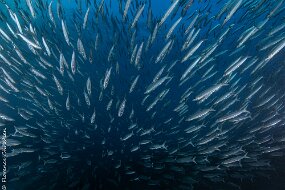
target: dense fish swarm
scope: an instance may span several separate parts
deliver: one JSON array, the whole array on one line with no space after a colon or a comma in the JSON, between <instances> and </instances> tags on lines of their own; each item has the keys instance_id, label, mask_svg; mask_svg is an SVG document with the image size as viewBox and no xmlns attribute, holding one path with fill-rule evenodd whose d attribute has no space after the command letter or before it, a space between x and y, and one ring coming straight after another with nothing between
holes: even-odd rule
<instances>
[{"instance_id":1,"label":"dense fish swarm","mask_svg":"<svg viewBox=\"0 0 285 190\"><path fill-rule=\"evenodd\" d=\"M8 189L157 189L246 189L244 183L254 183L258 179L269 180L270 176L285 176L279 161L285 158L284 101L285 92L282 81L284 76L285 18L285 1L257 0L174 0L170 1L160 0L51 0L0 0L0 129L6 132L6 147L2 146L3 156L7 157L7 167L0 172L7 182ZM276 185L285 190L284 183Z\"/></svg>"}]
</instances>

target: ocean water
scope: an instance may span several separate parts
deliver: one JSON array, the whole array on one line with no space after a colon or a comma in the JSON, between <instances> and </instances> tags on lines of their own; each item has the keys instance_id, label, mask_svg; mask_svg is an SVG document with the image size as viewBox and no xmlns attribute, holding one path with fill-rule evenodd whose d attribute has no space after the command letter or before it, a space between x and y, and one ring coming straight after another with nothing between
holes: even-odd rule
<instances>
[{"instance_id":1,"label":"ocean water","mask_svg":"<svg viewBox=\"0 0 285 190\"><path fill-rule=\"evenodd\" d=\"M285 190L285 143L284 90L285 1L255 0L221 0L217 1L201 0L46 0L2 0L0 4L0 123L2 146L1 175L2 189L14 190L79 189L131 189L240 189Z\"/></svg>"}]
</instances>

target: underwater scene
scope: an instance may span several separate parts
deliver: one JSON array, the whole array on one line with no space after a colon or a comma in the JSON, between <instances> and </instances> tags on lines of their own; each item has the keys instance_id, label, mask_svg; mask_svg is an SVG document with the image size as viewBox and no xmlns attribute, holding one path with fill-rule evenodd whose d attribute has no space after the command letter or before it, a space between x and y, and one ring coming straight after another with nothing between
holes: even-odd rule
<instances>
[{"instance_id":1,"label":"underwater scene","mask_svg":"<svg viewBox=\"0 0 285 190\"><path fill-rule=\"evenodd\" d=\"M179 190L285 190L285 8L285 0L75 0L0 0L0 82L1 190Z\"/></svg>"}]
</instances>

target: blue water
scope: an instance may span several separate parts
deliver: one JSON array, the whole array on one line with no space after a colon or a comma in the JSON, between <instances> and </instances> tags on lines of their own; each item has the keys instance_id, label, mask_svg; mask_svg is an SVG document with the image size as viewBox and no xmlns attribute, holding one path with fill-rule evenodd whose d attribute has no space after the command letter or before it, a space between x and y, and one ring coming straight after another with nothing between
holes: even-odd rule
<instances>
[{"instance_id":1,"label":"blue water","mask_svg":"<svg viewBox=\"0 0 285 190\"><path fill-rule=\"evenodd\" d=\"M6 1L7 6L16 14L22 27L24 36L33 41L38 40L42 49L33 53L19 36L14 37L5 24L9 23L14 31L19 32L4 3L0 3L1 17L0 28L8 34L13 43L1 36L1 53L16 66L8 66L2 58L0 62L1 67L8 71L16 82L19 92L14 92L5 82L3 72L0 84L9 90L10 94L0 89L0 95L8 99L8 103L0 102L0 112L14 119L14 121L5 121L1 129L7 128L8 138L19 140L21 144L7 148L8 154L19 148L33 148L33 152L8 157L7 189L162 189L285 189L284 142L280 140L284 135L284 70L283 49L261 68L253 72L279 43L263 51L259 49L279 38L284 38L284 28L277 32L267 41L262 41L268 37L270 32L283 24L285 14L283 3L261 29L244 43L244 48L232 55L244 31L263 22L279 2L264 1L257 10L249 9L248 4L258 4L260 1L242 2L241 6L222 27L223 21L231 9L230 8L218 18L217 16L228 2L234 3L239 1L194 1L184 16L181 14L185 4L180 0L176 15L172 13L160 28L153 44L145 51L145 46L156 25L171 5L171 1L157 0L132 0L125 23L119 5L122 1L122 12L126 1L105 0L101 13L96 13L101 1L73 1L69 0L53 1L52 9L56 27L49 18L48 6L51 1L31 1L36 15L34 19L25 1ZM230 29L216 49L207 59L214 58L204 66L200 62L191 73L191 77L182 85L180 79L184 72L199 56L203 56L230 26ZM238 162L239 166L223 166L223 154L237 147L242 147L249 157ZM251 114L251 118L237 123L232 122L216 123L217 119L241 109L246 105ZM183 18L169 39L175 41L170 51L160 63L155 63L156 58L168 41L165 37L171 27L182 15ZM180 51L187 37L184 32L198 12L199 16L194 26L195 30L201 29L195 40L187 50ZM143 105L142 101L146 96L145 92L159 70L165 66L162 76L172 77L151 93ZM133 32L137 32L134 43L138 49L143 42L144 47L138 68L129 62L132 54L131 40ZM193 100L203 91L222 82L228 83L202 103ZM241 56L249 56L248 60L228 77L223 77L227 68ZM279 123L264 133L249 133L251 129L268 123L267 118L271 121L275 119L280 119ZM181 116L174 109L179 105L183 95L189 88L193 92L185 101L188 108L186 113ZM207 108L214 108L213 112L206 116L189 122L185 121L187 117ZM92 84L91 105L86 105L84 94L89 76ZM186 53L201 40L205 41L186 62L181 62ZM145 8L134 29L130 28L139 6L145 4ZM59 70L59 58L62 52L68 64L62 77ZM164 89L170 90L149 112L147 108ZM212 134L228 131L203 146L197 144ZM50 110L47 99L36 90L35 85L45 91L57 110ZM222 147L207 155L201 155L200 152L219 143L225 143ZM28 121L18 114L19 107L30 111L34 114ZM197 161L184 164L173 161L185 156L194 156ZM81 39L87 56L85 61L77 49L77 39ZM188 134L184 132L186 128L203 124L207 126L194 133ZM73 51L76 51L76 75L71 73L70 64ZM234 89L234 95L217 105L213 105L216 100ZM71 45L67 45L62 29L61 20L65 21ZM106 89L102 89L106 71L112 67L110 80ZM35 68L47 77L44 81L31 74L30 68ZM52 76L58 77L63 89L63 96L58 91ZM29 64L23 63L14 50L14 44L22 53ZM168 149L150 150L151 145L165 143ZM118 116L119 107L125 98L126 104L122 118ZM36 136L16 135L16 129L24 127L24 131ZM140 77L134 91L129 93L130 86L138 74ZM242 73L242 71L254 57L258 58L258 62ZM39 64L41 56L53 66L45 68ZM137 151L130 150L144 140L150 140L151 144L141 145ZM42 41L43 36L53 54L48 56ZM251 100L246 99L262 83L262 88ZM90 6L86 29L82 28L84 16ZM256 107L262 102L272 95L276 95L264 106ZM275 146L281 148L273 153L261 152ZM213 66L207 76L216 72L214 76L205 81L203 75ZM152 13L152 22L148 27L147 16L150 9ZM251 165L264 162L270 162L269 166L259 167ZM95 108L96 112L95 124L89 122ZM110 62L107 59L113 44L115 48ZM66 100L69 95L71 110L66 110ZM204 171L200 168L216 167L215 171ZM132 132L133 136L124 142L122 138ZM139 125L132 130L127 129L133 122ZM64 153L71 155L67 160L59 157ZM112 98L113 104L109 111L105 109ZM98 50L95 49L96 35L99 35ZM142 131L153 128L149 134L141 135ZM166 72L175 60L179 60L170 71ZM33 87L22 84L24 80L30 81ZM62 14L57 15L57 7L60 3ZM37 33L33 34L29 31L30 24ZM46 164L46 160L55 160L56 163ZM227 110L218 113L233 102ZM249 136L249 141L240 139ZM263 78L255 84L259 76ZM194 144L183 147L188 142ZM169 154L177 148L177 153ZM272 139L261 143L265 138ZM13 57L21 63L18 65ZM130 118L133 109L134 117ZM228 52L216 56L223 51ZM275 113L273 119L268 118ZM23 163L29 165L24 168ZM210 32L218 24L217 28Z\"/></svg>"}]
</instances>

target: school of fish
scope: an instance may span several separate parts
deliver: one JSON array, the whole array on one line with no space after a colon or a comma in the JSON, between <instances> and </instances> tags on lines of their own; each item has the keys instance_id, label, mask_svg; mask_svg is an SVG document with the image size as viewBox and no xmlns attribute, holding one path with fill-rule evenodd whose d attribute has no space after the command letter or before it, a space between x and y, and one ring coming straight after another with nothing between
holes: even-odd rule
<instances>
[{"instance_id":1,"label":"school of fish","mask_svg":"<svg viewBox=\"0 0 285 190\"><path fill-rule=\"evenodd\" d=\"M285 90L284 85L285 22L285 1L255 0L168 0L10 0L0 0L0 128L7 131L7 171L1 171L1 176L7 177L8 189L93 189L243 189L242 182L253 182L258 178L269 180L271 172L279 170L276 160L285 158Z\"/></svg>"}]
</instances>

